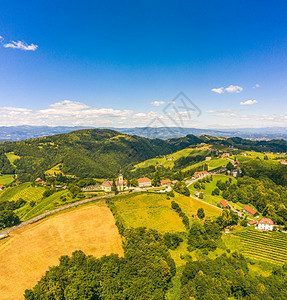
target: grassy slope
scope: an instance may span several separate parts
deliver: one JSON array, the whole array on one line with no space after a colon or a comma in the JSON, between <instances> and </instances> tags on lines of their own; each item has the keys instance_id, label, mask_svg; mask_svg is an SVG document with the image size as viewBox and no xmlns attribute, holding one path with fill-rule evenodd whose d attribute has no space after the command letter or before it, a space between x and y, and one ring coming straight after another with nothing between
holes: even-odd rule
<instances>
[{"instance_id":1,"label":"grassy slope","mask_svg":"<svg viewBox=\"0 0 287 300\"><path fill-rule=\"evenodd\" d=\"M200 201L184 196L177 194L169 200L167 199L166 195L153 193L143 193L136 195L130 195L124 196L114 202L116 206L118 214L122 217L126 225L132 227L138 227L142 226L158 230L163 233L168 232L185 232L186 230L182 223L181 219L175 211L171 209L171 201L177 202L192 222L193 215L196 215L198 208L203 207L207 217L220 216L221 210L208 205ZM186 238L176 250L170 250L171 255L175 262L177 267L177 273L173 280L173 288L168 291L167 299L173 300L179 298L180 288L180 278L188 255L190 254L187 250L187 242Z\"/></svg>"},{"instance_id":2,"label":"grassy slope","mask_svg":"<svg viewBox=\"0 0 287 300\"><path fill-rule=\"evenodd\" d=\"M139 168L145 168L151 166L155 166L158 164L162 165L167 168L168 167L173 168L174 164L175 163L173 162L181 157L185 157L189 155L191 153L197 149L188 148L176 152L170 155L168 155L165 157L156 158L150 159L136 165L135 166L135 170ZM174 160L169 160L172 159Z\"/></svg>"},{"instance_id":3,"label":"grassy slope","mask_svg":"<svg viewBox=\"0 0 287 300\"><path fill-rule=\"evenodd\" d=\"M199 207L203 207L207 216L214 216L220 214L220 210L201 202L185 196L178 195L170 200L168 200L166 195L157 193L144 193L140 194L123 196L115 202L116 207L118 212L125 222L128 227L139 227L141 226L155 229L162 233L176 231L178 232L185 231L185 227L182 223L181 219L175 211L171 209L171 200L176 201L190 219L196 213Z\"/></svg>"},{"instance_id":4,"label":"grassy slope","mask_svg":"<svg viewBox=\"0 0 287 300\"><path fill-rule=\"evenodd\" d=\"M0 175L0 185L4 185L5 186L9 184L14 181L13 175Z\"/></svg>"},{"instance_id":5,"label":"grassy slope","mask_svg":"<svg viewBox=\"0 0 287 300\"><path fill-rule=\"evenodd\" d=\"M10 153L6 153L6 155L8 159L13 166L15 166L14 163L15 160L20 158L20 156L14 154L14 152L8 152Z\"/></svg>"},{"instance_id":6,"label":"grassy slope","mask_svg":"<svg viewBox=\"0 0 287 300\"><path fill-rule=\"evenodd\" d=\"M208 170L210 171L217 168L224 166L226 166L228 162L229 161L223 158L213 158L213 159L209 161L205 161L194 164L189 166L182 170L184 171L188 171L189 169L193 169L193 168L202 166L206 164L208 165Z\"/></svg>"},{"instance_id":7,"label":"grassy slope","mask_svg":"<svg viewBox=\"0 0 287 300\"><path fill-rule=\"evenodd\" d=\"M216 188L216 184L218 180L226 181L230 179L228 178L231 178L233 183L237 183L235 178L231 176L221 175L215 175L214 174L213 179L214 180L209 183L205 183L206 189L201 191L205 194L205 196L203 200L204 201L211 204L216 205L223 199L221 195L217 196L212 196L212 191ZM234 208L240 211L247 204L244 204L239 202L235 203L231 201L228 201ZM192 195L194 195L194 192L198 190L194 188L194 184L189 187L189 189ZM256 210L256 209L251 203L247 205Z\"/></svg>"},{"instance_id":8,"label":"grassy slope","mask_svg":"<svg viewBox=\"0 0 287 300\"><path fill-rule=\"evenodd\" d=\"M58 258L62 255L69 255L74 251L78 249L83 250L86 254L90 254L99 257L106 254L115 253L123 255L123 251L121 243L121 239L116 228L112 214L103 202L99 202L52 216L41 221L18 230L10 234L10 237L0 240L0 292L2 300L19 299L23 299L24 289L33 287L36 283L50 266L58 264Z\"/></svg>"}]
</instances>

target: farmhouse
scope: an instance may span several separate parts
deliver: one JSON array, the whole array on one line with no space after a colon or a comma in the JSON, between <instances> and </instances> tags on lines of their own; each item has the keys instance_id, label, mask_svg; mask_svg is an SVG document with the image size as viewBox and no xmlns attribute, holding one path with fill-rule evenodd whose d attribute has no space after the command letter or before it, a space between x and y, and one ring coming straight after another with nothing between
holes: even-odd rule
<instances>
[{"instance_id":1,"label":"farmhouse","mask_svg":"<svg viewBox=\"0 0 287 300\"><path fill-rule=\"evenodd\" d=\"M127 186L127 180L124 180L122 174L119 174L119 177L117 181L115 181L116 186L118 191L123 191ZM107 192L111 192L112 190L113 181L104 181L101 185L101 189Z\"/></svg>"},{"instance_id":2,"label":"farmhouse","mask_svg":"<svg viewBox=\"0 0 287 300\"><path fill-rule=\"evenodd\" d=\"M204 171L200 172L195 172L193 176L193 179L195 179L203 177L203 176L208 174L208 172L207 171Z\"/></svg>"},{"instance_id":3,"label":"farmhouse","mask_svg":"<svg viewBox=\"0 0 287 300\"><path fill-rule=\"evenodd\" d=\"M0 185L0 191L2 191L6 188L5 187L4 185Z\"/></svg>"},{"instance_id":4,"label":"farmhouse","mask_svg":"<svg viewBox=\"0 0 287 300\"><path fill-rule=\"evenodd\" d=\"M222 199L220 203L218 204L224 208L229 207L230 206L228 202L226 200Z\"/></svg>"},{"instance_id":5,"label":"farmhouse","mask_svg":"<svg viewBox=\"0 0 287 300\"><path fill-rule=\"evenodd\" d=\"M220 156L223 158L225 158L229 157L229 153L224 153Z\"/></svg>"},{"instance_id":6,"label":"farmhouse","mask_svg":"<svg viewBox=\"0 0 287 300\"><path fill-rule=\"evenodd\" d=\"M236 177L240 176L241 173L242 175L242 170L240 169L236 169L232 171L231 174L232 176L236 178Z\"/></svg>"},{"instance_id":7,"label":"farmhouse","mask_svg":"<svg viewBox=\"0 0 287 300\"><path fill-rule=\"evenodd\" d=\"M206 157L205 160L207 161L209 161L213 158L211 157Z\"/></svg>"},{"instance_id":8,"label":"farmhouse","mask_svg":"<svg viewBox=\"0 0 287 300\"><path fill-rule=\"evenodd\" d=\"M171 180L169 179L164 179L160 181L162 186L170 186L171 184Z\"/></svg>"},{"instance_id":9,"label":"farmhouse","mask_svg":"<svg viewBox=\"0 0 287 300\"><path fill-rule=\"evenodd\" d=\"M247 226L248 225L249 226L253 226L257 225L257 221L255 220L248 222Z\"/></svg>"},{"instance_id":10,"label":"farmhouse","mask_svg":"<svg viewBox=\"0 0 287 300\"><path fill-rule=\"evenodd\" d=\"M139 187L147 187L151 186L151 180L149 178L145 177L144 178L140 178L138 179Z\"/></svg>"},{"instance_id":11,"label":"farmhouse","mask_svg":"<svg viewBox=\"0 0 287 300\"><path fill-rule=\"evenodd\" d=\"M271 219L267 218L263 218L259 220L258 221L256 228L256 229L261 230L265 230L267 231L271 230L272 232L274 223Z\"/></svg>"},{"instance_id":12,"label":"farmhouse","mask_svg":"<svg viewBox=\"0 0 287 300\"><path fill-rule=\"evenodd\" d=\"M244 205L243 211L251 215L251 216L255 216L257 214L256 210L255 210L250 207L246 205L245 207Z\"/></svg>"}]
</instances>

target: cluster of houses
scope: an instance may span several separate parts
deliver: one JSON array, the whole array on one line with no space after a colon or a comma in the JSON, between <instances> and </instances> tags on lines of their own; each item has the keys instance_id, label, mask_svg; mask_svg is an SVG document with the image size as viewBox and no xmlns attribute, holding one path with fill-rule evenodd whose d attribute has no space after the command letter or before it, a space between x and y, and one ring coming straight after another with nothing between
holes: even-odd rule
<instances>
[{"instance_id":1,"label":"cluster of houses","mask_svg":"<svg viewBox=\"0 0 287 300\"><path fill-rule=\"evenodd\" d=\"M123 191L128 188L128 181L124 179L122 174L119 174L119 177L117 181L115 181L115 185L116 185L118 191ZM146 177L141 178L137 179L139 188L144 188L151 187L152 185L152 180ZM105 191L106 192L111 192L112 190L113 181L104 181L101 185L101 189ZM164 179L160 181L162 187L163 186L170 186L173 182L169 179Z\"/></svg>"},{"instance_id":2,"label":"cluster of houses","mask_svg":"<svg viewBox=\"0 0 287 300\"><path fill-rule=\"evenodd\" d=\"M203 171L199 172L195 172L192 178L193 179L197 179L202 178L207 175L208 175L208 172L206 171Z\"/></svg>"},{"instance_id":3,"label":"cluster of houses","mask_svg":"<svg viewBox=\"0 0 287 300\"><path fill-rule=\"evenodd\" d=\"M271 231L273 230L274 222L269 218L264 218L257 220L253 220L248 223L248 226L255 226L255 229L267 231ZM254 217L259 214L257 212L257 211L246 205L243 209L244 212ZM223 198L219 204L221 207L225 208L229 207L232 208L232 206L225 200Z\"/></svg>"}]
</instances>

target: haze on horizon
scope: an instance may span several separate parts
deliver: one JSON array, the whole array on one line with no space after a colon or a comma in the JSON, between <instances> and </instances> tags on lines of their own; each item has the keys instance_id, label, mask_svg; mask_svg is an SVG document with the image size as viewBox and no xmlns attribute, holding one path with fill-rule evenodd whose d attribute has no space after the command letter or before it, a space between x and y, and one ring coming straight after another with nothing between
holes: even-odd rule
<instances>
[{"instance_id":1,"label":"haze on horizon","mask_svg":"<svg viewBox=\"0 0 287 300\"><path fill-rule=\"evenodd\" d=\"M133 2L101 1L51 1L41 5L35 0L27 2L16 0L2 3L0 25L0 58L1 70L0 93L0 126L28 125L114 127L171 126L201 128L251 128L287 126L286 102L287 62L286 55L287 1L278 0L270 6L270 1L207 1L199 3L192 1L139 1ZM183 97L177 97L180 92L184 92Z\"/></svg>"}]
</instances>

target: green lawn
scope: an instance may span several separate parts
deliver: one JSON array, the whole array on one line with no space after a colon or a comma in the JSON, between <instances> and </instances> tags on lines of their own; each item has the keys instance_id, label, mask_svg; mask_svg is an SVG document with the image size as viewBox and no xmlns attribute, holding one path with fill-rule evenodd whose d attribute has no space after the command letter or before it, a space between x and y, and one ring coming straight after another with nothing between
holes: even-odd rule
<instances>
[{"instance_id":1,"label":"green lawn","mask_svg":"<svg viewBox=\"0 0 287 300\"><path fill-rule=\"evenodd\" d=\"M6 153L6 155L11 164L14 165L14 161L17 159L20 159L20 156L15 155L14 152L8 152L10 153Z\"/></svg>"},{"instance_id":2,"label":"green lawn","mask_svg":"<svg viewBox=\"0 0 287 300\"><path fill-rule=\"evenodd\" d=\"M114 202L118 213L122 218L128 227L146 227L158 230L160 232L180 232L185 231L185 228L180 217L178 215L171 207L171 201L177 202L188 217L192 220L192 215L196 215L198 208L203 207L207 216L219 216L221 211L220 209L215 208L195 199L177 194L175 197L168 200L166 194L152 193L142 193L135 195L126 195L121 197Z\"/></svg>"},{"instance_id":3,"label":"green lawn","mask_svg":"<svg viewBox=\"0 0 287 300\"><path fill-rule=\"evenodd\" d=\"M166 168L168 167L173 168L174 166L174 161L178 160L179 158L188 156L189 155L194 155L203 154L207 151L202 149L204 147L199 147L195 148L187 148L174 153L166 156L164 157L150 159L136 165L135 166L134 170L135 170L139 168L145 168L151 166L162 165ZM205 148L210 147L205 145Z\"/></svg>"},{"instance_id":4,"label":"green lawn","mask_svg":"<svg viewBox=\"0 0 287 300\"><path fill-rule=\"evenodd\" d=\"M5 186L9 184L14 181L13 175L0 175L0 185L4 185Z\"/></svg>"},{"instance_id":5,"label":"green lawn","mask_svg":"<svg viewBox=\"0 0 287 300\"><path fill-rule=\"evenodd\" d=\"M230 177L233 183L237 181L236 180L235 178L231 176L221 175L214 175L213 178L213 180L209 183L206 182L205 185L206 188L203 190L201 190L205 195L204 199L201 199L204 201L211 204L216 205L223 199L222 196L212 196L212 192L216 187L216 183L220 180L225 181L229 180ZM189 189L192 195L198 190L194 188L194 184L193 183L190 187L189 185Z\"/></svg>"},{"instance_id":6,"label":"green lawn","mask_svg":"<svg viewBox=\"0 0 287 300\"><path fill-rule=\"evenodd\" d=\"M203 161L189 166L182 170L184 171L188 171L188 170L202 166L206 164L208 165L208 171L211 171L217 168L225 166L228 164L228 160L223 158L213 158L212 160L208 161Z\"/></svg>"}]
</instances>

